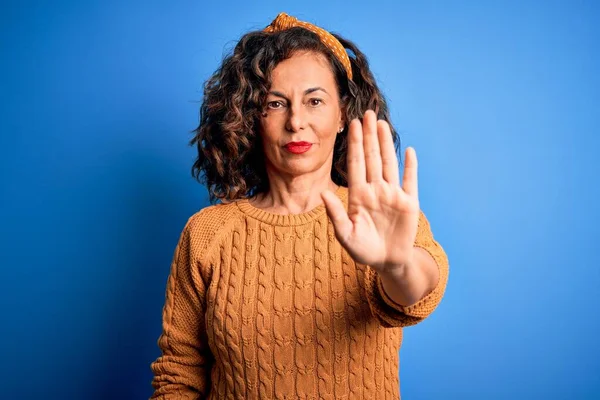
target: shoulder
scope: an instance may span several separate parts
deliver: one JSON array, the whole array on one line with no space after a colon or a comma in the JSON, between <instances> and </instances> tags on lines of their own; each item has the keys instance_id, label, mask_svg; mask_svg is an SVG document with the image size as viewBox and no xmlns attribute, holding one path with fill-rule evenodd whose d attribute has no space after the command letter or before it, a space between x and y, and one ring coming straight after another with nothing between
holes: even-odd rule
<instances>
[{"instance_id":1,"label":"shoulder","mask_svg":"<svg viewBox=\"0 0 600 400\"><path fill-rule=\"evenodd\" d=\"M215 231L220 228L222 228L224 223L238 219L241 215L240 211L236 204L233 201L232 203L211 205L203 208L190 216L186 224L191 232L202 231Z\"/></svg>"},{"instance_id":2,"label":"shoulder","mask_svg":"<svg viewBox=\"0 0 600 400\"><path fill-rule=\"evenodd\" d=\"M184 228L184 233L189 239L195 251L203 253L212 246L219 238L227 235L227 232L231 232L236 226L243 223L243 216L235 202L230 203L211 205L201 209L188 218Z\"/></svg>"}]
</instances>

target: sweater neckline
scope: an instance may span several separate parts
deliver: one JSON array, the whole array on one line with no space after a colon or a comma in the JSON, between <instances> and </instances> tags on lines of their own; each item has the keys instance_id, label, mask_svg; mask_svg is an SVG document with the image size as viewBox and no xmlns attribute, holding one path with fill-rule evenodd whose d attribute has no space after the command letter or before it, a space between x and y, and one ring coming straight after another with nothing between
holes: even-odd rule
<instances>
[{"instance_id":1,"label":"sweater neckline","mask_svg":"<svg viewBox=\"0 0 600 400\"><path fill-rule=\"evenodd\" d=\"M305 224L314 220L323 215L326 211L325 205L322 204L306 212L298 214L279 214L263 210L250 204L249 199L241 199L235 202L239 209L248 216L271 225L288 226ZM335 193L343 202L348 193L348 188L340 185Z\"/></svg>"}]
</instances>

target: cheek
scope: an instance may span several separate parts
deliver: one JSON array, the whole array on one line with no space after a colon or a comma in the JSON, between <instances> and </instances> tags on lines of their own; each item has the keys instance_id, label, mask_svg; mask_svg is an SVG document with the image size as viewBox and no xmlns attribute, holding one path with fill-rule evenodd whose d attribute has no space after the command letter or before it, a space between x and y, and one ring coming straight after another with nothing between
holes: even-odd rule
<instances>
[{"instance_id":1,"label":"cheek","mask_svg":"<svg viewBox=\"0 0 600 400\"><path fill-rule=\"evenodd\" d=\"M275 125L270 121L262 121L260 125L260 135L262 144L261 145L264 157L269 160L273 162L280 158L279 152L280 150L279 140L280 138Z\"/></svg>"},{"instance_id":2,"label":"cheek","mask_svg":"<svg viewBox=\"0 0 600 400\"><path fill-rule=\"evenodd\" d=\"M275 125L271 119L267 120L268 119L263 119L260 124L260 133L263 143L268 144L274 142L277 138L276 132Z\"/></svg>"},{"instance_id":3,"label":"cheek","mask_svg":"<svg viewBox=\"0 0 600 400\"><path fill-rule=\"evenodd\" d=\"M323 119L319 125L318 130L318 135L321 141L327 142L331 142L335 141L335 138L337 134L338 127L338 121L331 117L333 116L329 116Z\"/></svg>"},{"instance_id":4,"label":"cheek","mask_svg":"<svg viewBox=\"0 0 600 400\"><path fill-rule=\"evenodd\" d=\"M339 110L334 108L330 108L320 115L320 123L321 131L325 132L327 135L331 134L335 134L338 130L341 117Z\"/></svg>"}]
</instances>

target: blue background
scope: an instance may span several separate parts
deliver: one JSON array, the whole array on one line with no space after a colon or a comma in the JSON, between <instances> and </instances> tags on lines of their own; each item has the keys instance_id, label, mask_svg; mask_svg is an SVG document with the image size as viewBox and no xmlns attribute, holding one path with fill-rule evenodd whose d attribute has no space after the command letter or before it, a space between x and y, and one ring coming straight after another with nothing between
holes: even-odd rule
<instances>
[{"instance_id":1,"label":"blue background","mask_svg":"<svg viewBox=\"0 0 600 400\"><path fill-rule=\"evenodd\" d=\"M406 329L401 356L401 392L405 399L591 399L600 397L599 227L598 186L600 131L600 7L596 1L492 2L323 2L204 2L137 1L3 1L0 14L1 156L0 232L2 328L0 332L1 399L144 399L151 395L149 364L156 358L166 280L178 236L188 216L208 204L206 190L190 177L194 149L186 145L198 121L202 84L244 32L266 26L281 10L349 37L368 55L377 79L389 99L394 123L405 146L414 146L418 155L421 206L452 263L445 299L435 313L422 324Z\"/></svg>"}]
</instances>

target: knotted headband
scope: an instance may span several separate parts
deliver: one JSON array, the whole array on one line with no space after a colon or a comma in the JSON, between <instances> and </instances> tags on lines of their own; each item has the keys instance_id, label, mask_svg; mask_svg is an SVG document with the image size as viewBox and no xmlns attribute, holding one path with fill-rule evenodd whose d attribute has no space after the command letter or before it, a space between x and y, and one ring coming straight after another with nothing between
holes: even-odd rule
<instances>
[{"instance_id":1,"label":"knotted headband","mask_svg":"<svg viewBox=\"0 0 600 400\"><path fill-rule=\"evenodd\" d=\"M282 12L272 21L270 25L263 30L270 33L283 31L295 27L302 27L318 35L321 41L326 47L332 51L335 56L343 65L347 73L348 78L352 81L352 70L349 57L343 45L329 32L319 27L304 21L300 21L296 18Z\"/></svg>"}]
</instances>

